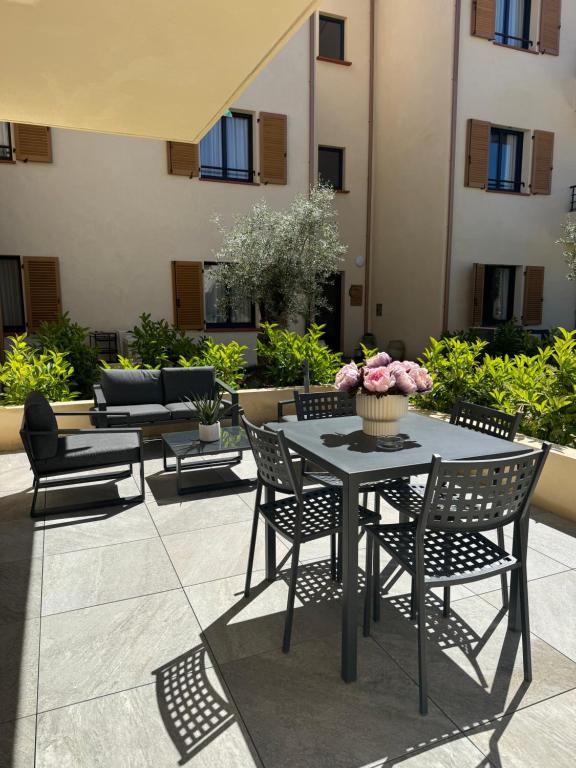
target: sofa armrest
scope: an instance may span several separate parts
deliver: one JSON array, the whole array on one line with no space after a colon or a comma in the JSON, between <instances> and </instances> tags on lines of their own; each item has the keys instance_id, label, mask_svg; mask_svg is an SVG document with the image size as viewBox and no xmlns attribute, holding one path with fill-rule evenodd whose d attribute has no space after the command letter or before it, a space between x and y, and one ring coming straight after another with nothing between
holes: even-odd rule
<instances>
[{"instance_id":1,"label":"sofa armrest","mask_svg":"<svg viewBox=\"0 0 576 768\"><path fill-rule=\"evenodd\" d=\"M230 395L232 416L231 414L231 422L233 426L239 426L239 392L221 380L217 378L215 380L216 385Z\"/></svg>"},{"instance_id":2,"label":"sofa armrest","mask_svg":"<svg viewBox=\"0 0 576 768\"><path fill-rule=\"evenodd\" d=\"M295 399L291 399L289 400L282 400L277 403L277 421L282 423L284 416L284 407L290 405L295 405Z\"/></svg>"},{"instance_id":3,"label":"sofa armrest","mask_svg":"<svg viewBox=\"0 0 576 768\"><path fill-rule=\"evenodd\" d=\"M105 397L102 388L100 384L93 384L94 399L94 403L96 408L101 411L105 410L107 405Z\"/></svg>"}]
</instances>

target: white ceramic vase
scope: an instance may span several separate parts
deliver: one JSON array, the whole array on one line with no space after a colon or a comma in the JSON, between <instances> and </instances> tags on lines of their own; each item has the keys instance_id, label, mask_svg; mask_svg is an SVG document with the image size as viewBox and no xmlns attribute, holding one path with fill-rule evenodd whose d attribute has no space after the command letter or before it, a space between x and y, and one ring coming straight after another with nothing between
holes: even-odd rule
<instances>
[{"instance_id":1,"label":"white ceramic vase","mask_svg":"<svg viewBox=\"0 0 576 768\"><path fill-rule=\"evenodd\" d=\"M362 431L369 435L379 437L394 435L398 433L400 428L398 422L408 413L409 397L404 395L369 395L359 392L356 396L356 405L357 415L361 417L363 421Z\"/></svg>"},{"instance_id":2,"label":"white ceramic vase","mask_svg":"<svg viewBox=\"0 0 576 768\"><path fill-rule=\"evenodd\" d=\"M217 422L213 424L199 424L199 440L203 442L214 442L220 440L221 434L221 427L220 422Z\"/></svg>"}]
</instances>

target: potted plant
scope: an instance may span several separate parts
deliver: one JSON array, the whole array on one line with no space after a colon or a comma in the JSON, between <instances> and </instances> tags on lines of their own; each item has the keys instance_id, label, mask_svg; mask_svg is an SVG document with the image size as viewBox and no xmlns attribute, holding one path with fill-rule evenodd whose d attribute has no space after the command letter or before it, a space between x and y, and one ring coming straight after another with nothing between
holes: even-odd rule
<instances>
[{"instance_id":1,"label":"potted plant","mask_svg":"<svg viewBox=\"0 0 576 768\"><path fill-rule=\"evenodd\" d=\"M410 394L431 392L433 386L432 379L427 369L412 361L395 361L385 352L379 352L367 360L360 366L353 362L342 367L336 376L335 384L336 388L356 396L356 413L363 418L363 430L366 434L374 436L390 436L398 431L397 423L408 411Z\"/></svg>"},{"instance_id":2,"label":"potted plant","mask_svg":"<svg viewBox=\"0 0 576 768\"><path fill-rule=\"evenodd\" d=\"M193 395L191 398L187 398L188 407L195 410L199 424L198 430L199 434L199 440L203 442L212 442L220 440L221 436L221 428L220 419L223 415L222 410L222 400L223 396L221 392L216 391L211 395Z\"/></svg>"}]
</instances>

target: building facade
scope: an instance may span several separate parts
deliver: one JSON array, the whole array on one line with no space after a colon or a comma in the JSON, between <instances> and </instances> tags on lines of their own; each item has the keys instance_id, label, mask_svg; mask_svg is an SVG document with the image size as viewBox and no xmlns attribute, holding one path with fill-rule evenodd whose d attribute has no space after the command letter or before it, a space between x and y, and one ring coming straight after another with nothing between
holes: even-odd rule
<instances>
[{"instance_id":1,"label":"building facade","mask_svg":"<svg viewBox=\"0 0 576 768\"><path fill-rule=\"evenodd\" d=\"M203 140L193 145L38 127L2 125L0 135L0 299L5 333L34 329L42 319L67 310L74 320L95 330L128 331L142 312L174 321L192 334L209 333L222 341L235 338L253 348L258 318L251 307L239 307L232 316L220 317L209 270L220 240L214 214L226 225L264 197L272 207L285 207L320 177L334 184L341 235L349 249L329 295L332 311L323 315L329 344L351 355L365 330L374 332L381 348L396 338L405 342L408 355L418 355L432 334L472 326L492 327L512 317L534 329L574 325L575 289L567 280L557 239L570 203L570 186L576 183L576 128L573 53L576 42L576 6L559 0L337 0L326 0L312 19L296 33Z\"/></svg>"}]
</instances>

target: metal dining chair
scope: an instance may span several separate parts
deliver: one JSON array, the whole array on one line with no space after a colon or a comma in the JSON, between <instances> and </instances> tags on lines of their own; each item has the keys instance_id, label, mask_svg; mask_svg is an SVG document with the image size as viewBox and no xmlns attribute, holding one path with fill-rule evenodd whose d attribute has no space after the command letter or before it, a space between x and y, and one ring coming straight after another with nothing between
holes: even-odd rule
<instances>
[{"instance_id":1,"label":"metal dining chair","mask_svg":"<svg viewBox=\"0 0 576 768\"><path fill-rule=\"evenodd\" d=\"M515 414L508 414L499 410L459 400L453 407L450 418L450 423L462 427L513 442L515 438L519 428L522 415L519 411ZM414 509L419 509L419 502L415 494L423 494L424 488L416 486L402 486L402 481L391 481L380 486L379 495L390 505L397 509L399 504L402 508L400 521L405 523L409 516L414 516ZM507 575L504 571L501 575L501 587L503 608L507 608L509 603ZM448 585L444 591L444 615L448 616L450 608L450 589ZM500 526L497 530L498 547L504 548L504 532Z\"/></svg>"},{"instance_id":2,"label":"metal dining chair","mask_svg":"<svg viewBox=\"0 0 576 768\"><path fill-rule=\"evenodd\" d=\"M532 677L526 565L529 510L529 503L550 448L547 443L541 449L519 456L477 461L444 461L438 456L434 456L419 514L411 522L367 525L366 586L364 609L364 636L370 636L371 614L378 620L380 576L379 552L381 547L413 578L412 611L417 615L420 701L420 714L427 714L427 679L425 593L435 587L447 587L513 572L508 623L509 629L518 629L518 613L522 635L524 679L529 682ZM514 523L512 553L492 542L483 532Z\"/></svg>"},{"instance_id":3,"label":"metal dining chair","mask_svg":"<svg viewBox=\"0 0 576 768\"><path fill-rule=\"evenodd\" d=\"M301 545L307 542L332 535L342 530L342 496L341 489L327 487L311 490L303 490L301 481L294 467L283 432L257 428L242 416L242 422L247 433L258 469L256 495L244 594L249 597L259 519L261 515L266 523L291 544L291 566L283 645L283 650L286 654L290 648L299 555ZM360 506L358 511L360 527L378 519L374 513ZM263 500L263 492L265 488L289 495L273 501Z\"/></svg>"}]
</instances>

